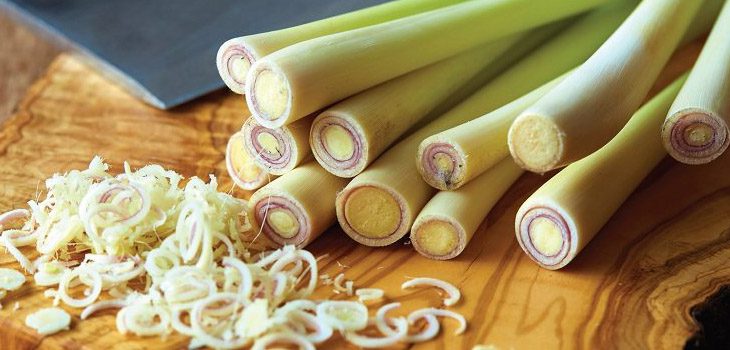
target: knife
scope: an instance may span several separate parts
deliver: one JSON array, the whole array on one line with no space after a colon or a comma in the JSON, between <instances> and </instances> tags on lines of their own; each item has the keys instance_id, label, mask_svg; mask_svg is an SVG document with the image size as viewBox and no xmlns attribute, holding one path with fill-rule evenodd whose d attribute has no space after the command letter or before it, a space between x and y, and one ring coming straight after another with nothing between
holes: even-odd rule
<instances>
[{"instance_id":1,"label":"knife","mask_svg":"<svg viewBox=\"0 0 730 350\"><path fill-rule=\"evenodd\" d=\"M158 1L136 0L0 0L1 5L80 52L90 63L107 77L150 104L161 109L168 109L224 87L215 67L215 55L220 44L233 37L284 28L382 3L387 0L218 0L214 1L192 0Z\"/></svg>"}]
</instances>

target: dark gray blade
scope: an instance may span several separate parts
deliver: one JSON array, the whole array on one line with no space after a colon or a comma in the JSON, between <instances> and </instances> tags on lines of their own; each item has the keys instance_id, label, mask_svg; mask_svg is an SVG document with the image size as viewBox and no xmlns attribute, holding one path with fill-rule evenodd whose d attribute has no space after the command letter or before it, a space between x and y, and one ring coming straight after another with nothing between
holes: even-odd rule
<instances>
[{"instance_id":1,"label":"dark gray blade","mask_svg":"<svg viewBox=\"0 0 730 350\"><path fill-rule=\"evenodd\" d=\"M188 101L224 86L216 70L215 55L221 43L233 37L288 27L385 2L386 0L179 0L170 1L149 0L0 0L1 4L23 15L34 23L66 40L85 55L106 74L154 106L167 109Z\"/></svg>"}]
</instances>

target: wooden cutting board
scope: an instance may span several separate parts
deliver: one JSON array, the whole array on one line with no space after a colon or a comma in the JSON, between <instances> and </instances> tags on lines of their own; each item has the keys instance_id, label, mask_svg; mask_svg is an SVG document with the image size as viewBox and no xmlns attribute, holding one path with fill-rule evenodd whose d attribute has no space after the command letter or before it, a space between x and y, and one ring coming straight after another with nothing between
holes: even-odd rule
<instances>
[{"instance_id":1,"label":"wooden cutting board","mask_svg":"<svg viewBox=\"0 0 730 350\"><path fill-rule=\"evenodd\" d=\"M353 242L338 228L332 229L308 247L317 255L328 254L322 271L332 276L342 272L358 286L384 288L390 299L402 301L408 308L440 304L440 297L434 289L405 293L398 287L409 276L431 276L449 281L460 287L465 297L455 308L469 319L469 330L462 336L452 336L456 324L445 319L442 334L433 341L413 348L467 349L476 344L490 344L502 349L680 348L696 329L688 311L730 280L730 155L707 166L685 166L666 159L646 180L597 237L569 267L559 271L547 271L536 266L523 253L514 239L513 219L520 203L545 180L537 175L524 175L494 208L465 252L453 261L435 262L419 256L405 241L386 248L366 248ZM41 181L56 172L85 167L94 154L100 154L118 171L125 159L135 167L157 162L188 176L206 176L211 172L218 176L223 191L232 188L225 171L224 150L228 136L240 127L246 112L243 98L219 92L194 103L165 112L144 105L70 56L61 56L31 89L14 114L0 130L0 211L21 207L44 187ZM42 296L43 289L26 284L21 290L8 294L0 311L0 348L95 349L176 349L186 347L187 338L172 335L165 341L121 335L115 331L113 313L106 313L83 322L74 316L72 330L43 338L23 325L25 317L36 309L52 303ZM0 251L0 266L17 267L10 256ZM343 341L336 339L325 344L329 348L345 347ZM318 296L334 296L329 286L318 289Z\"/></svg>"}]
</instances>

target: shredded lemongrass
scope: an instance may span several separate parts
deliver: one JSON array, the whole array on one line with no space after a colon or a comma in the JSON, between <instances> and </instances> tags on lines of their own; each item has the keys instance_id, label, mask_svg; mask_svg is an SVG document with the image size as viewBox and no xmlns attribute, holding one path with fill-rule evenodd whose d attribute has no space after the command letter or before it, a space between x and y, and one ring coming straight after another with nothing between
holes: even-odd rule
<instances>
[{"instance_id":1,"label":"shredded lemongrass","mask_svg":"<svg viewBox=\"0 0 730 350\"><path fill-rule=\"evenodd\" d=\"M384 291L382 289L372 288L360 288L355 291L355 294L360 302L365 302L370 301L377 300L381 299L384 295Z\"/></svg>"},{"instance_id":2,"label":"shredded lemongrass","mask_svg":"<svg viewBox=\"0 0 730 350\"><path fill-rule=\"evenodd\" d=\"M4 246L9 253L18 261L20 265L26 272L31 273L35 273L35 268L30 260L23 254L17 248L9 237L7 231L0 236L0 241Z\"/></svg>"},{"instance_id":3,"label":"shredded lemongrass","mask_svg":"<svg viewBox=\"0 0 730 350\"><path fill-rule=\"evenodd\" d=\"M182 187L182 177L157 165L149 165L134 171L125 163L123 174L112 176L100 158L95 158L87 169L54 176L46 181L46 198L41 201L29 201L29 210L15 210L0 215L0 242L27 272L33 272L36 285L58 287L44 291L44 295L73 308L82 308L81 319L87 319L100 310L116 309L116 326L119 333L141 336L165 336L173 331L191 337L190 348L204 347L228 349L250 346L260 350L271 345L289 344L309 349L330 339L336 330L353 344L365 347L389 346L399 342L418 342L433 338L440 328L436 315L456 317L443 310L423 310L408 317L387 318L386 313L400 304L389 304L378 309L376 318L371 319L364 301L380 299L385 293L379 289L354 289L354 283L340 273L334 280L327 274L319 275L318 259L308 251L289 245L269 252L254 243L255 235L245 213L247 203L217 191L217 180L211 176L209 184L194 176ZM357 295L360 301L313 301L308 299L319 285L330 283L347 295ZM26 277L17 271L0 269L0 296L23 285ZM36 316L50 315L49 330L64 329L63 316L54 310ZM409 325L423 318L429 324L420 334L409 335ZM40 256L31 262L17 247L34 245ZM366 336L358 333L374 323L384 337ZM452 300L459 293L443 287ZM249 248L261 253L252 255Z\"/></svg>"},{"instance_id":4,"label":"shredded lemongrass","mask_svg":"<svg viewBox=\"0 0 730 350\"><path fill-rule=\"evenodd\" d=\"M458 288L451 284L442 280L437 279L433 278L414 278L402 284L401 288L406 289L418 286L434 286L442 289L448 294L448 298L444 299L444 305L449 306L455 305L461 298L461 294Z\"/></svg>"},{"instance_id":5,"label":"shredded lemongrass","mask_svg":"<svg viewBox=\"0 0 730 350\"><path fill-rule=\"evenodd\" d=\"M348 296L353 296L354 294L354 282L350 280L349 280L345 282L345 286L346 292Z\"/></svg>"},{"instance_id":6,"label":"shredded lemongrass","mask_svg":"<svg viewBox=\"0 0 730 350\"><path fill-rule=\"evenodd\" d=\"M345 275L343 274L345 273L340 273L335 277L333 287L335 291L340 292L346 292L347 288L343 285Z\"/></svg>"}]
</instances>

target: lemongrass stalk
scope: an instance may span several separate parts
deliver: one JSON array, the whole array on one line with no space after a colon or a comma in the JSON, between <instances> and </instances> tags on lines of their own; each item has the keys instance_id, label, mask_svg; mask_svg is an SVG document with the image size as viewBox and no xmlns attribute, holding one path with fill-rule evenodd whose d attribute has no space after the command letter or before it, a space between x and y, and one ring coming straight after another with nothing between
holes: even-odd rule
<instances>
[{"instance_id":1,"label":"lemongrass stalk","mask_svg":"<svg viewBox=\"0 0 730 350\"><path fill-rule=\"evenodd\" d=\"M245 93L249 109L260 124L272 128L290 123L356 93L406 73L501 37L535 27L588 10L609 0L492 0L488 1L470 1L425 13L389 22L317 38L289 46L259 60L252 66L246 79Z\"/></svg>"},{"instance_id":2,"label":"lemongrass stalk","mask_svg":"<svg viewBox=\"0 0 730 350\"><path fill-rule=\"evenodd\" d=\"M424 181L434 188L444 191L457 189L497 164L509 154L507 143L507 133L511 124L517 116L556 86L560 79L556 79L553 83L549 84L480 117L433 135L423 140L419 145L416 158L416 166Z\"/></svg>"},{"instance_id":3,"label":"lemongrass stalk","mask_svg":"<svg viewBox=\"0 0 730 350\"><path fill-rule=\"evenodd\" d=\"M670 109L661 131L664 147L672 157L681 162L689 164L702 164L710 162L720 156L728 147L730 140L728 125L730 121L730 3L726 3L706 42L704 47L687 80Z\"/></svg>"},{"instance_id":4,"label":"lemongrass stalk","mask_svg":"<svg viewBox=\"0 0 730 350\"><path fill-rule=\"evenodd\" d=\"M672 102L686 77L685 74L639 109L621 131L606 145L591 155L570 165L548 181L526 200L517 213L515 224L516 235L520 245L530 258L546 269L559 269L570 263L594 236L646 176L666 154L660 139L656 135Z\"/></svg>"},{"instance_id":5,"label":"lemongrass stalk","mask_svg":"<svg viewBox=\"0 0 730 350\"><path fill-rule=\"evenodd\" d=\"M705 35L710 31L717 19L726 1L727 0L699 0L703 2L691 24L680 43L680 47L686 45Z\"/></svg>"},{"instance_id":6,"label":"lemongrass stalk","mask_svg":"<svg viewBox=\"0 0 730 350\"><path fill-rule=\"evenodd\" d=\"M609 34L610 30L602 30L611 20L599 21L592 15L588 15L553 39L540 47L490 82L480 90L445 114L409 136L384 153L364 171L356 177L337 197L336 205L338 222L345 232L357 242L371 246L382 246L390 244L403 237L408 232L416 216L436 191L421 179L413 159L420 143L424 138L482 115L534 89L573 68L590 56ZM618 26L623 14L617 11L607 16ZM507 52L506 60L514 60Z\"/></svg>"},{"instance_id":7,"label":"lemongrass stalk","mask_svg":"<svg viewBox=\"0 0 730 350\"><path fill-rule=\"evenodd\" d=\"M456 257L464 250L481 223L492 208L523 171L511 158L507 157L490 169L477 177L466 185L455 191L440 191L429 201L414 221L410 236L411 243L417 252L431 259L444 260Z\"/></svg>"},{"instance_id":8,"label":"lemongrass stalk","mask_svg":"<svg viewBox=\"0 0 730 350\"><path fill-rule=\"evenodd\" d=\"M511 86L510 91L520 90L520 84L511 79L515 74L502 80L503 84L491 83L444 115L399 143L385 153L367 169L359 175L337 196L336 208L339 224L347 234L359 243L371 246L382 246L390 244L404 236L412 225L415 216L437 191L418 177L418 169L411 160L421 140L429 135L462 123L503 103L501 100L495 101L496 91L499 87ZM558 83L558 78L527 94L524 99L535 100L546 93Z\"/></svg>"},{"instance_id":9,"label":"lemongrass stalk","mask_svg":"<svg viewBox=\"0 0 730 350\"><path fill-rule=\"evenodd\" d=\"M509 149L516 162L529 171L541 173L558 168L589 155L610 140L621 128L634 111L639 107L662 69L679 43L703 1L669 0L644 0L608 40L598 49L596 53L552 91L518 117L509 130Z\"/></svg>"},{"instance_id":10,"label":"lemongrass stalk","mask_svg":"<svg viewBox=\"0 0 730 350\"><path fill-rule=\"evenodd\" d=\"M494 61L511 46L525 37L521 34L512 36L479 47L420 69L362 92L330 107L317 116L312 125L310 136L310 146L317 161L328 171L340 177L353 177L361 172L391 145L417 123L431 116L433 111L441 106L453 93L471 80L484 68Z\"/></svg>"},{"instance_id":11,"label":"lemongrass stalk","mask_svg":"<svg viewBox=\"0 0 730 350\"><path fill-rule=\"evenodd\" d=\"M249 201L249 217L256 228L261 230L268 238L281 245L290 244L303 247L315 239L336 221L335 211L332 204L337 193L347 184L347 180L340 178L328 173L315 162L312 161L298 167L261 188L252 195Z\"/></svg>"},{"instance_id":12,"label":"lemongrass stalk","mask_svg":"<svg viewBox=\"0 0 730 350\"><path fill-rule=\"evenodd\" d=\"M228 141L225 155L226 161L226 167L229 175L235 185L245 190L255 190L263 186L271 180L272 176L255 163L253 158L244 147L244 139L243 135L240 131L233 134Z\"/></svg>"},{"instance_id":13,"label":"lemongrass stalk","mask_svg":"<svg viewBox=\"0 0 730 350\"><path fill-rule=\"evenodd\" d=\"M244 124L241 131L244 136L244 145L249 154L253 155L254 160L257 164L268 172L275 175L283 175L311 157L311 149L308 143L309 132L314 116L310 116L288 125L279 128L271 129L262 126L253 118L249 118Z\"/></svg>"},{"instance_id":14,"label":"lemongrass stalk","mask_svg":"<svg viewBox=\"0 0 730 350\"><path fill-rule=\"evenodd\" d=\"M245 78L251 66L258 59L283 48L305 40L385 22L425 12L459 3L466 0L396 0L379 5L288 28L233 38L223 43L217 52L216 63L221 78L232 91L240 94L244 93Z\"/></svg>"}]
</instances>

